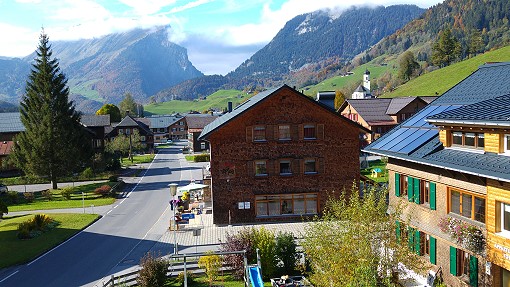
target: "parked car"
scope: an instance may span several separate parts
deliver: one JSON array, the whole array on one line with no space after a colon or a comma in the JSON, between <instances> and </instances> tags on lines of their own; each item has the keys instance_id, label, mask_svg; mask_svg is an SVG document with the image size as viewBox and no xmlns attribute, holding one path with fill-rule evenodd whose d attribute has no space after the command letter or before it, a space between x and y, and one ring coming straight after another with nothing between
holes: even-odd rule
<instances>
[{"instance_id":1,"label":"parked car","mask_svg":"<svg viewBox=\"0 0 510 287\"><path fill-rule=\"evenodd\" d=\"M172 143L174 142L170 139L167 139L166 143Z\"/></svg>"},{"instance_id":2,"label":"parked car","mask_svg":"<svg viewBox=\"0 0 510 287\"><path fill-rule=\"evenodd\" d=\"M0 194L3 194L8 192L8 187L5 185L0 183Z\"/></svg>"}]
</instances>

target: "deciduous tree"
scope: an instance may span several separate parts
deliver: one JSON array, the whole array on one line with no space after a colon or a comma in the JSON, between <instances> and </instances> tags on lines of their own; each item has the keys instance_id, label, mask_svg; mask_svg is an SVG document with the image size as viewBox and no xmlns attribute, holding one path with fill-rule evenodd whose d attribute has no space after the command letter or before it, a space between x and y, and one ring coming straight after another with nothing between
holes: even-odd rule
<instances>
[{"instance_id":1,"label":"deciduous tree","mask_svg":"<svg viewBox=\"0 0 510 287\"><path fill-rule=\"evenodd\" d=\"M92 153L90 138L80 123L80 115L75 109L74 103L68 100L69 92L66 79L59 67L58 59L52 58L52 52L48 37L43 31L40 36L39 46L36 51L37 57L27 80L25 93L22 98L20 105L20 115L25 131L16 136L12 156L13 162L28 175L46 176L51 180L53 189L57 189L57 182L58 178L69 174L82 166L90 157Z\"/></svg>"},{"instance_id":2,"label":"deciduous tree","mask_svg":"<svg viewBox=\"0 0 510 287\"><path fill-rule=\"evenodd\" d=\"M415 59L414 55L411 51L407 51L400 57L399 64L398 77L403 80L405 81L409 81L415 72L420 66L416 60Z\"/></svg>"},{"instance_id":3,"label":"deciduous tree","mask_svg":"<svg viewBox=\"0 0 510 287\"><path fill-rule=\"evenodd\" d=\"M335 92L335 97L334 101L335 109L337 109L342 105L345 100L345 96L341 91L337 90Z\"/></svg>"},{"instance_id":4,"label":"deciduous tree","mask_svg":"<svg viewBox=\"0 0 510 287\"><path fill-rule=\"evenodd\" d=\"M120 122L121 120L121 115L120 110L116 105L112 104L104 104L97 112L96 110L96 115L110 115L110 121L113 122Z\"/></svg>"},{"instance_id":5,"label":"deciduous tree","mask_svg":"<svg viewBox=\"0 0 510 287\"><path fill-rule=\"evenodd\" d=\"M390 286L392 277L398 270L400 263L412 269L422 267L422 260L408 248L407 242L397 236L397 227L401 208L395 206L387 215L386 192L374 190L366 191L362 197L358 195L357 188L353 188L349 198L346 192L342 193L339 199L330 199L325 207L324 216L313 223L305 230L305 237L302 245L307 258L311 262L312 273L310 277L315 286L321 287L340 286Z\"/></svg>"}]
</instances>

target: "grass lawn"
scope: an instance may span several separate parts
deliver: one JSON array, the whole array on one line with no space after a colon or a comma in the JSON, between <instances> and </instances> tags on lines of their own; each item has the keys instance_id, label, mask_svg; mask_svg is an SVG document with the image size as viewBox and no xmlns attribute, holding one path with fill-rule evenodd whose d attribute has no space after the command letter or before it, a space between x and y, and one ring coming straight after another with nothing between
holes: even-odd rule
<instances>
[{"instance_id":1,"label":"grass lawn","mask_svg":"<svg viewBox=\"0 0 510 287\"><path fill-rule=\"evenodd\" d=\"M127 157L123 157L121 160L121 165L124 167L144 163L148 163L152 162L155 156L154 154L147 154L143 155L134 155L133 158L133 162Z\"/></svg>"},{"instance_id":2,"label":"grass lawn","mask_svg":"<svg viewBox=\"0 0 510 287\"><path fill-rule=\"evenodd\" d=\"M243 287L245 286L243 282L241 281L234 280L231 276L227 275L225 276L219 276L218 280L214 281L213 285L217 286L232 287ZM188 277L188 286L193 287L207 287L210 285L209 284L206 277L205 276L201 276L201 277L194 278L192 282L191 283ZM174 279L172 279L165 286L172 287L178 287L182 286ZM264 285L266 287L271 287L271 283L269 282L265 282Z\"/></svg>"},{"instance_id":3,"label":"grass lawn","mask_svg":"<svg viewBox=\"0 0 510 287\"><path fill-rule=\"evenodd\" d=\"M84 194L84 201L86 208L91 205L98 206L112 204L115 200L115 198L109 197L104 197L94 194L95 189L105 184L111 187L117 183L115 182L105 182L103 183L96 183L74 187L73 192L71 195L71 199L68 200L63 197L60 190L52 191L52 200L49 200L43 196L41 192L34 193L34 202L28 202L23 196L19 196L16 203L10 202L8 198L4 201L8 204L8 212L38 210L70 208L81 208L83 205L82 191ZM2 195L2 197L7 197L7 195Z\"/></svg>"},{"instance_id":4,"label":"grass lawn","mask_svg":"<svg viewBox=\"0 0 510 287\"><path fill-rule=\"evenodd\" d=\"M16 217L7 217L0 221L0 268L3 268L28 262L62 242L69 238L96 220L99 216L91 214L48 214L50 217L59 222L58 226L44 233L37 237L27 240L19 240L17 237L17 228L19 223L26 221L34 216L28 215Z\"/></svg>"},{"instance_id":5,"label":"grass lawn","mask_svg":"<svg viewBox=\"0 0 510 287\"><path fill-rule=\"evenodd\" d=\"M18 177L1 178L0 182L6 185L17 185L30 184L34 184L51 183L47 178L31 177L25 176L16 176ZM58 179L58 182L74 182L94 180L108 180L111 176L115 176L113 172L102 172L95 175L89 178L86 178L82 176L64 177Z\"/></svg>"},{"instance_id":6,"label":"grass lawn","mask_svg":"<svg viewBox=\"0 0 510 287\"><path fill-rule=\"evenodd\" d=\"M386 163L381 160L377 160L375 161L369 161L369 168L361 170L361 174L366 176L372 179L376 182L388 182L388 173L386 169ZM382 171L381 175L377 178L371 177L372 170L376 168L380 168Z\"/></svg>"}]
</instances>

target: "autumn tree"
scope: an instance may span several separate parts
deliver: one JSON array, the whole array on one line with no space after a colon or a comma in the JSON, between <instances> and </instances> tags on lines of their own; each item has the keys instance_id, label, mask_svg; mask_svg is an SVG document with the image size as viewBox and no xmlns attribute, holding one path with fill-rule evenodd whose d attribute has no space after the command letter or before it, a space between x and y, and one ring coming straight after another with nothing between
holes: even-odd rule
<instances>
[{"instance_id":1,"label":"autumn tree","mask_svg":"<svg viewBox=\"0 0 510 287\"><path fill-rule=\"evenodd\" d=\"M337 90L335 92L335 96L334 103L335 109L338 109L343 104L345 100L345 96L341 91Z\"/></svg>"},{"instance_id":2,"label":"autumn tree","mask_svg":"<svg viewBox=\"0 0 510 287\"><path fill-rule=\"evenodd\" d=\"M85 164L92 155L91 139L80 123L80 115L75 109L74 103L69 100L69 89L67 85L67 80L60 69L58 60L52 57L52 52L48 37L42 30L38 47L36 51L37 56L27 80L25 92L20 103L20 115L25 131L16 136L12 156L13 163L27 174L46 177L51 180L53 189L57 189L57 182L60 177L68 175Z\"/></svg>"},{"instance_id":3,"label":"autumn tree","mask_svg":"<svg viewBox=\"0 0 510 287\"><path fill-rule=\"evenodd\" d=\"M404 81L409 81L417 69L421 68L419 64L416 60L414 55L411 51L407 51L400 57L399 62L399 64L398 77Z\"/></svg>"},{"instance_id":4,"label":"autumn tree","mask_svg":"<svg viewBox=\"0 0 510 287\"><path fill-rule=\"evenodd\" d=\"M444 67L449 65L459 58L461 54L461 46L458 40L454 36L449 28L446 29L440 32L438 37L432 48L432 63L437 66Z\"/></svg>"},{"instance_id":5,"label":"autumn tree","mask_svg":"<svg viewBox=\"0 0 510 287\"><path fill-rule=\"evenodd\" d=\"M218 277L220 269L222 266L222 261L219 255L214 255L212 251L208 251L205 256L201 256L199 259L198 264L199 268L205 269L205 273L209 282L209 286L213 286L214 279L215 281L217 277Z\"/></svg>"},{"instance_id":6,"label":"autumn tree","mask_svg":"<svg viewBox=\"0 0 510 287\"><path fill-rule=\"evenodd\" d=\"M342 192L339 199L330 199L326 204L323 217L318 219L306 228L304 240L302 244L304 252L309 260L312 270L310 278L314 285L319 287L342 286L391 286L393 280L392 275L398 273L400 263L411 269L421 270L423 265L421 258L408 247L407 243L397 232L402 225L398 223L401 207L395 206L387 213L388 207L386 203L386 191L376 190L365 190L363 196L359 196L355 186L350 193Z\"/></svg>"},{"instance_id":7,"label":"autumn tree","mask_svg":"<svg viewBox=\"0 0 510 287\"><path fill-rule=\"evenodd\" d=\"M110 121L113 122L120 122L121 120L121 115L120 110L116 105L112 104L104 104L97 112L96 110L96 115L110 115Z\"/></svg>"}]
</instances>

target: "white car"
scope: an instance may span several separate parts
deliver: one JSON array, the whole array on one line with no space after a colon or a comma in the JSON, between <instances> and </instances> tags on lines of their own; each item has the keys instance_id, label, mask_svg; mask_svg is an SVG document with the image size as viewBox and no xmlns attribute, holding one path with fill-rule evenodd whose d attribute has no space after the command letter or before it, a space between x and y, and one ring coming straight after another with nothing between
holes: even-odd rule
<instances>
[{"instance_id":1,"label":"white car","mask_svg":"<svg viewBox=\"0 0 510 287\"><path fill-rule=\"evenodd\" d=\"M174 142L170 139L167 139L166 143L172 143Z\"/></svg>"},{"instance_id":2,"label":"white car","mask_svg":"<svg viewBox=\"0 0 510 287\"><path fill-rule=\"evenodd\" d=\"M2 184L0 184L0 194L7 193L8 191L8 189L6 185Z\"/></svg>"}]
</instances>

